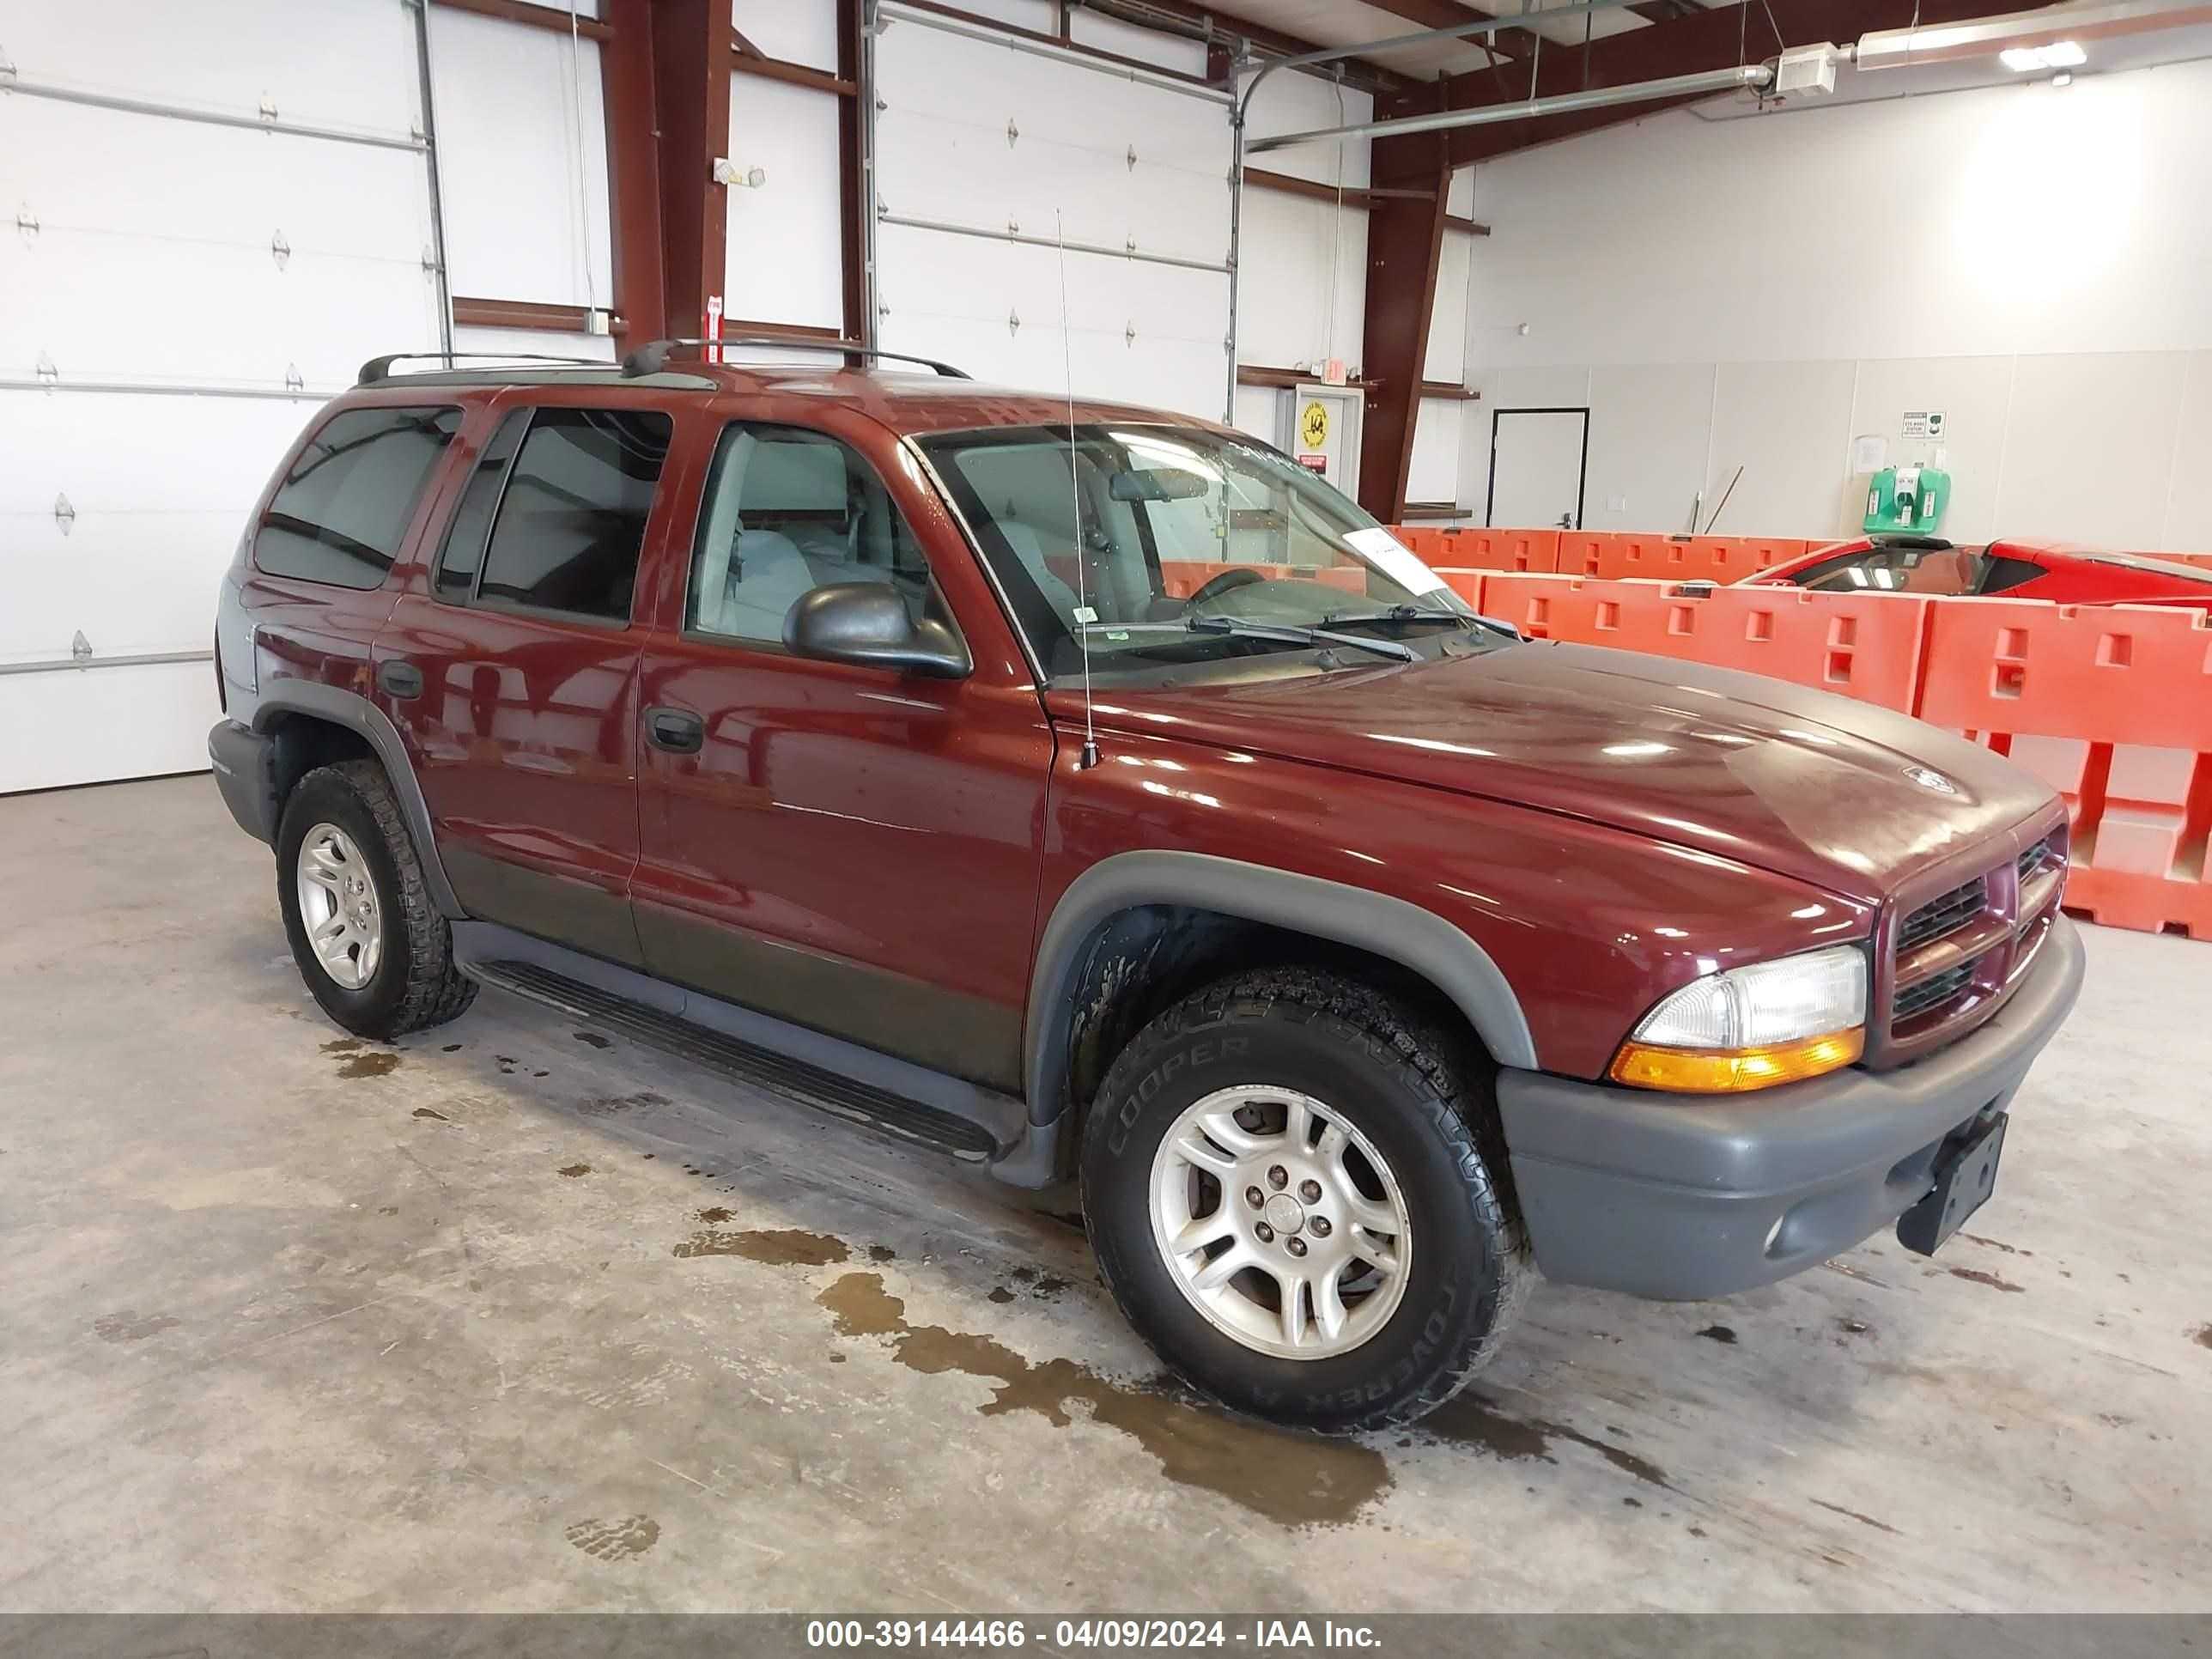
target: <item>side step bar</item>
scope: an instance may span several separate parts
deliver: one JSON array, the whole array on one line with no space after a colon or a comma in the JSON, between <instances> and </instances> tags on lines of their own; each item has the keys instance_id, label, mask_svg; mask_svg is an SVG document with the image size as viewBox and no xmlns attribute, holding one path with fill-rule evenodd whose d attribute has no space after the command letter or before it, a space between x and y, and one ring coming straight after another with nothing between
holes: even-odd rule
<instances>
[{"instance_id":1,"label":"side step bar","mask_svg":"<svg viewBox=\"0 0 2212 1659\"><path fill-rule=\"evenodd\" d=\"M1027 1115L1018 1100L801 1028L489 924L455 924L457 954L471 976L692 1062L722 1077L777 1093L838 1117L973 1163L989 1163L1014 1150Z\"/></svg>"}]
</instances>

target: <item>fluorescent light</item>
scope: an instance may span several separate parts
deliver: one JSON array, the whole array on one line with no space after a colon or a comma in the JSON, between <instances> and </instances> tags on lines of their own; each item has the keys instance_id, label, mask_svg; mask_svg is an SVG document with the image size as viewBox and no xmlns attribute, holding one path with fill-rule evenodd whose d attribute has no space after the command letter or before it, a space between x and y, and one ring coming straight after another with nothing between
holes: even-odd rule
<instances>
[{"instance_id":1,"label":"fluorescent light","mask_svg":"<svg viewBox=\"0 0 2212 1659\"><path fill-rule=\"evenodd\" d=\"M2039 46L2021 46L2003 49L1999 54L2001 64L2015 73L2028 73L2047 69L2070 69L2086 64L2086 52L2078 42L2069 40Z\"/></svg>"}]
</instances>

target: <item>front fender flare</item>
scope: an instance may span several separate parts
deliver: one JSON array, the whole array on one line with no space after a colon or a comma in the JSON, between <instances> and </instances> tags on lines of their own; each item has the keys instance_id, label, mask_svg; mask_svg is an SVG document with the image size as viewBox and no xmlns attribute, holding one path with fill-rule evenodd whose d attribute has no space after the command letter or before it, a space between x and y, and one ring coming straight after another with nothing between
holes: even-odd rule
<instances>
[{"instance_id":1,"label":"front fender flare","mask_svg":"<svg viewBox=\"0 0 2212 1659\"><path fill-rule=\"evenodd\" d=\"M1403 900L1346 884L1207 854L1168 849L1117 854L1089 868L1064 891L1044 928L1032 971L1024 1036L1024 1090L1031 1123L1054 1123L1062 1107L1074 1012L1072 993L1085 944L1097 927L1119 912L1147 905L1174 904L1267 924L1364 950L1421 975L1457 1006L1491 1053L1503 1065L1534 1070L1537 1064L1534 1042L1519 1000L1492 957L1468 934L1438 915Z\"/></svg>"}]
</instances>

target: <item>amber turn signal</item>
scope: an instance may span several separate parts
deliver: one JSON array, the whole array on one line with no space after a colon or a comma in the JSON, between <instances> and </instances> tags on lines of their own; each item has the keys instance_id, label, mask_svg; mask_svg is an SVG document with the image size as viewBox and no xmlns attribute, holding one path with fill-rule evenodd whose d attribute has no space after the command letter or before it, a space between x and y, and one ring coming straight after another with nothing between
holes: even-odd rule
<instances>
[{"instance_id":1,"label":"amber turn signal","mask_svg":"<svg viewBox=\"0 0 2212 1659\"><path fill-rule=\"evenodd\" d=\"M1724 1051L1694 1050L1662 1047L1630 1041L1622 1047L1609 1069L1613 1080L1634 1086L1680 1092L1723 1093L1750 1091L1820 1075L1856 1063L1864 1050L1863 1028L1853 1028L1777 1045Z\"/></svg>"}]
</instances>

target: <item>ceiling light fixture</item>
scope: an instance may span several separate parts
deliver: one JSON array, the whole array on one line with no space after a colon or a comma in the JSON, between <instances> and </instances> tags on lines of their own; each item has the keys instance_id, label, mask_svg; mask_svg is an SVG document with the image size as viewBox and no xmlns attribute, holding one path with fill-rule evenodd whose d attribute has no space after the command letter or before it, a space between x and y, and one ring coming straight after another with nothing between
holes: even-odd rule
<instances>
[{"instance_id":1,"label":"ceiling light fixture","mask_svg":"<svg viewBox=\"0 0 2212 1659\"><path fill-rule=\"evenodd\" d=\"M2064 40L2037 46L2007 47L1999 53L2000 61L2008 69L2017 73L2029 73L2046 70L2067 70L2086 64L2086 52L2077 41Z\"/></svg>"}]
</instances>

